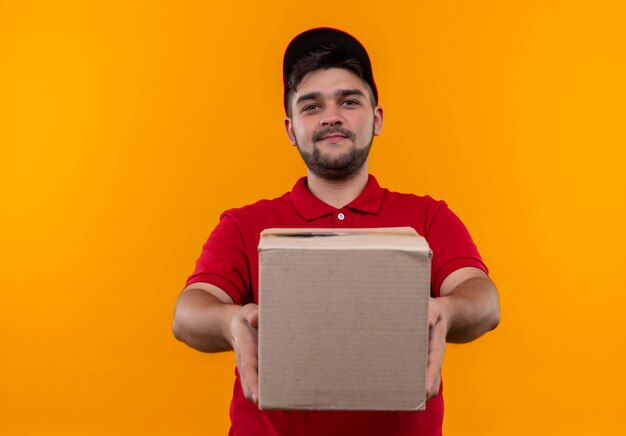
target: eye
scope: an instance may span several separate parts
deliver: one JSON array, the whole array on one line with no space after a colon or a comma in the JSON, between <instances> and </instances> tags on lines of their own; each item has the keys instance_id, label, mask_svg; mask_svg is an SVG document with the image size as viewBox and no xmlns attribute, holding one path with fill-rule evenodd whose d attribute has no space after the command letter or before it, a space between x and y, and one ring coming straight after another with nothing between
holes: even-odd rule
<instances>
[{"instance_id":1,"label":"eye","mask_svg":"<svg viewBox=\"0 0 626 436\"><path fill-rule=\"evenodd\" d=\"M310 112L321 107L317 104L310 104L301 108L301 112Z\"/></svg>"},{"instance_id":2,"label":"eye","mask_svg":"<svg viewBox=\"0 0 626 436\"><path fill-rule=\"evenodd\" d=\"M344 100L340 103L344 106L355 106L360 104L361 103L357 100L353 99L347 99L345 100Z\"/></svg>"}]
</instances>

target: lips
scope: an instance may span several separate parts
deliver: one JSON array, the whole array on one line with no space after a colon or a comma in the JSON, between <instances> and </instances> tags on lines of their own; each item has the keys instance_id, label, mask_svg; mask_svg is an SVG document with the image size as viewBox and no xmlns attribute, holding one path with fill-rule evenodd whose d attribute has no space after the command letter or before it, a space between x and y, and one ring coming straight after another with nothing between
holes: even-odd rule
<instances>
[{"instance_id":1,"label":"lips","mask_svg":"<svg viewBox=\"0 0 626 436\"><path fill-rule=\"evenodd\" d=\"M339 141L343 139L349 139L354 141L355 137L355 134L349 130L340 126L334 126L322 129L313 135L313 141L316 142L324 140L331 142L335 142Z\"/></svg>"}]
</instances>

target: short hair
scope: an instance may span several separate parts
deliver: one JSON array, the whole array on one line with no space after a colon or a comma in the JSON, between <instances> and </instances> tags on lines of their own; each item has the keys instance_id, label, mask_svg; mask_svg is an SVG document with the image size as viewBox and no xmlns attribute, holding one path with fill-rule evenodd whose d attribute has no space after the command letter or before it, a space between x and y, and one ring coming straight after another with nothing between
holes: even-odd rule
<instances>
[{"instance_id":1,"label":"short hair","mask_svg":"<svg viewBox=\"0 0 626 436\"><path fill-rule=\"evenodd\" d=\"M333 68L338 68L348 70L360 78L365 84L370 95L372 106L376 106L378 102L374 92L364 76L364 67L361 62L342 47L332 44L311 52L297 61L294 65L287 81L287 95L286 99L288 116L291 116L291 99L302 79L309 73L319 70L325 70Z\"/></svg>"}]
</instances>

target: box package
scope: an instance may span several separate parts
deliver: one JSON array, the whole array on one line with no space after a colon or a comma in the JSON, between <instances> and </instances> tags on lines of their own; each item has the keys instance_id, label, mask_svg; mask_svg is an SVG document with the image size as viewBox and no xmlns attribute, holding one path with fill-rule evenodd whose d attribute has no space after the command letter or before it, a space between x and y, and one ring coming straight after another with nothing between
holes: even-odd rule
<instances>
[{"instance_id":1,"label":"box package","mask_svg":"<svg viewBox=\"0 0 626 436\"><path fill-rule=\"evenodd\" d=\"M425 239L408 227L396 228L350 229L268 229L262 232L259 247L259 407L263 410L281 409L300 410L422 410L425 406L425 381L428 341L428 306L430 291L431 252Z\"/></svg>"}]
</instances>

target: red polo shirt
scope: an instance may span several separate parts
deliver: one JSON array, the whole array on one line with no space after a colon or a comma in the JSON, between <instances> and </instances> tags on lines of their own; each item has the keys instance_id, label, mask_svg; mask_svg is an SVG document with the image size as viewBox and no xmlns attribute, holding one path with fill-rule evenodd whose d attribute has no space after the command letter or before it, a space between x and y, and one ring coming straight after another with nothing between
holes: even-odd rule
<instances>
[{"instance_id":1,"label":"red polo shirt","mask_svg":"<svg viewBox=\"0 0 626 436\"><path fill-rule=\"evenodd\" d=\"M437 298L442 281L452 272L463 267L476 267L488 272L465 226L450 210L443 201L437 201L428 196L395 193L380 187L371 174L364 191L352 202L340 209L326 204L312 194L308 188L306 177L299 179L291 191L274 200L262 200L252 205L226 211L204 246L193 273L186 283L205 282L217 286L231 296L236 304L258 303L258 245L261 231L267 228L366 228L410 226L427 239L432 251L431 294ZM284 435L359 435L363 436L394 435L440 435L443 418L443 402L442 393L428 402L425 411L409 412L311 411L259 411L255 404L246 400L241 387L237 370L231 407L231 435L243 436Z\"/></svg>"}]
</instances>

